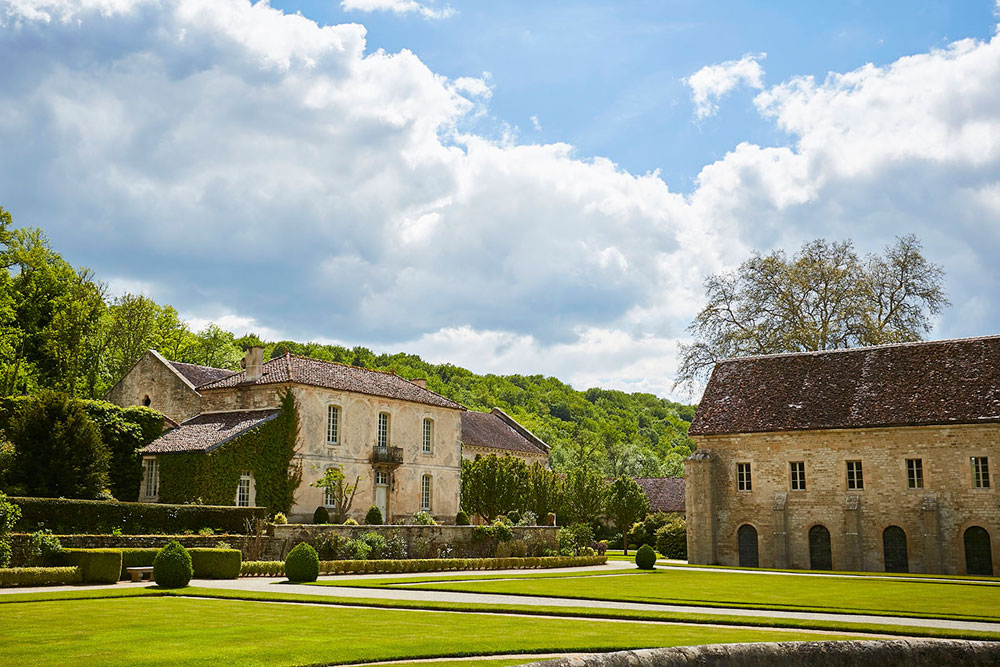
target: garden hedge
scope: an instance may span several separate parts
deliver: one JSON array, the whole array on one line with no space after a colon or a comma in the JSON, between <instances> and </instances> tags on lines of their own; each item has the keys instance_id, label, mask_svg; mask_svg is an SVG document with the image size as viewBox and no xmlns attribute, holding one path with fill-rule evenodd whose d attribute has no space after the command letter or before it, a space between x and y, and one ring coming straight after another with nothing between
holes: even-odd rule
<instances>
[{"instance_id":1,"label":"garden hedge","mask_svg":"<svg viewBox=\"0 0 1000 667\"><path fill-rule=\"evenodd\" d=\"M82 583L80 567L71 566L69 567L39 567L5 568L0 569L0 588L22 586L39 586L62 585Z\"/></svg>"},{"instance_id":2,"label":"garden hedge","mask_svg":"<svg viewBox=\"0 0 1000 667\"><path fill-rule=\"evenodd\" d=\"M122 555L122 565L120 579L130 579L130 575L126 572L128 567L149 567L153 565L156 555L160 550L157 548L127 548L121 549Z\"/></svg>"},{"instance_id":3,"label":"garden hedge","mask_svg":"<svg viewBox=\"0 0 1000 667\"><path fill-rule=\"evenodd\" d=\"M377 560L355 560L319 561L319 574L327 575L353 573L406 573L463 570L515 569L571 567L598 565L607 563L607 557L603 555L596 556L568 556L513 558L476 558ZM247 561L242 563L241 576L282 576L284 572L284 563L280 561Z\"/></svg>"},{"instance_id":4,"label":"garden hedge","mask_svg":"<svg viewBox=\"0 0 1000 667\"><path fill-rule=\"evenodd\" d=\"M207 579L235 579L240 576L241 568L241 552L236 549L204 548L192 548L187 550L191 556L193 567L194 578Z\"/></svg>"},{"instance_id":5,"label":"garden hedge","mask_svg":"<svg viewBox=\"0 0 1000 667\"><path fill-rule=\"evenodd\" d=\"M241 507L194 505L183 505L47 498L10 497L10 501L21 509L21 516L14 528L21 532L33 532L43 525L57 534L107 534L117 527L124 534L152 535L159 534L180 534L186 530L197 531L203 528L210 528L217 532L242 533L257 519L267 520L268 510L262 507Z\"/></svg>"},{"instance_id":6,"label":"garden hedge","mask_svg":"<svg viewBox=\"0 0 1000 667\"><path fill-rule=\"evenodd\" d=\"M82 583L115 583L119 580L122 569L122 551L118 549L64 549L59 558L60 563L65 566L74 566L79 567Z\"/></svg>"}]
</instances>

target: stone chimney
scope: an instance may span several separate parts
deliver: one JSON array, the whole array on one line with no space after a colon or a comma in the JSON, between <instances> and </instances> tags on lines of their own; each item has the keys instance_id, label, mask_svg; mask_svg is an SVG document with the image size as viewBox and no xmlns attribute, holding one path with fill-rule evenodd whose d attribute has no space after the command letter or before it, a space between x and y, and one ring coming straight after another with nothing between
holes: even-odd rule
<instances>
[{"instance_id":1,"label":"stone chimney","mask_svg":"<svg viewBox=\"0 0 1000 667\"><path fill-rule=\"evenodd\" d=\"M263 346L252 346L247 349L245 357L242 364L245 370L245 381L252 382L259 380L262 374L263 358Z\"/></svg>"},{"instance_id":2,"label":"stone chimney","mask_svg":"<svg viewBox=\"0 0 1000 667\"><path fill-rule=\"evenodd\" d=\"M414 384L415 384L420 387L426 389L427 385L427 380L424 378L420 378L418 379L414 379L410 381Z\"/></svg>"}]
</instances>

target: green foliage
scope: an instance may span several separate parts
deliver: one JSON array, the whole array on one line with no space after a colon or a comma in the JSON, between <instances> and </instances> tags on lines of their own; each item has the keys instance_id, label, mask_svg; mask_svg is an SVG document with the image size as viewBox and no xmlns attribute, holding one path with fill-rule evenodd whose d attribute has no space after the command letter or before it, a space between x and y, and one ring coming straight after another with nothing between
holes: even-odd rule
<instances>
[{"instance_id":1,"label":"green foliage","mask_svg":"<svg viewBox=\"0 0 1000 667\"><path fill-rule=\"evenodd\" d=\"M201 579L237 579L241 569L241 552L235 549L227 548L193 548L189 550L191 557L194 577Z\"/></svg>"},{"instance_id":2,"label":"green foliage","mask_svg":"<svg viewBox=\"0 0 1000 667\"><path fill-rule=\"evenodd\" d=\"M387 546L387 541L384 536L377 532L369 532L360 536L359 540L367 544L370 549L369 558L374 559L386 558L385 554Z\"/></svg>"},{"instance_id":3,"label":"green foliage","mask_svg":"<svg viewBox=\"0 0 1000 667\"><path fill-rule=\"evenodd\" d=\"M344 542L341 555L344 559L351 560L365 560L369 558L371 554L371 546L366 542L360 539L349 539Z\"/></svg>"},{"instance_id":4,"label":"green foliage","mask_svg":"<svg viewBox=\"0 0 1000 667\"><path fill-rule=\"evenodd\" d=\"M367 525L379 525L383 524L383 518L379 507L372 505L369 509L365 517L364 523Z\"/></svg>"},{"instance_id":5,"label":"green foliage","mask_svg":"<svg viewBox=\"0 0 1000 667\"><path fill-rule=\"evenodd\" d=\"M528 468L523 459L507 455L501 456L490 454L486 456L477 456L475 460L462 460L461 489L461 506L469 512L480 515L488 522L493 522L497 517L513 510L524 509L526 487L528 476Z\"/></svg>"},{"instance_id":6,"label":"green foliage","mask_svg":"<svg viewBox=\"0 0 1000 667\"><path fill-rule=\"evenodd\" d=\"M661 528L667 524L678 519L684 520L679 514L673 513L656 512L646 516L641 522L637 522L633 525L628 534L629 540L631 544L636 545L646 544L652 547L656 547L656 532Z\"/></svg>"},{"instance_id":7,"label":"green foliage","mask_svg":"<svg viewBox=\"0 0 1000 667\"><path fill-rule=\"evenodd\" d=\"M433 517L427 512L422 511L417 513L413 516L412 523L414 525L426 525L428 526L437 525L437 523Z\"/></svg>"},{"instance_id":8,"label":"green foliage","mask_svg":"<svg viewBox=\"0 0 1000 667\"><path fill-rule=\"evenodd\" d=\"M330 516L326 506L318 506L315 510L313 515L312 522L314 524L330 524Z\"/></svg>"},{"instance_id":9,"label":"green foliage","mask_svg":"<svg viewBox=\"0 0 1000 667\"><path fill-rule=\"evenodd\" d=\"M345 524L359 486L360 476L357 476L353 483L348 482L341 468L335 466L326 469L320 478L311 484L311 486L324 489L324 495L333 498L334 508L332 518L335 523Z\"/></svg>"},{"instance_id":10,"label":"green foliage","mask_svg":"<svg viewBox=\"0 0 1000 667\"><path fill-rule=\"evenodd\" d=\"M472 558L405 559L372 561L358 560L324 560L319 562L319 573L325 575L360 573L403 573L466 570L516 569L576 567L599 565L607 563L607 557L602 554L584 557L567 556L539 557ZM281 576L285 569L285 563L281 561L244 561L241 567L241 576Z\"/></svg>"},{"instance_id":11,"label":"green foliage","mask_svg":"<svg viewBox=\"0 0 1000 667\"><path fill-rule=\"evenodd\" d=\"M677 514L670 521L656 531L655 535L656 541L656 551L667 558L685 560L687 559L687 544L686 521Z\"/></svg>"},{"instance_id":12,"label":"green foliage","mask_svg":"<svg viewBox=\"0 0 1000 667\"><path fill-rule=\"evenodd\" d=\"M253 473L256 486L256 504L273 512L288 512L293 504L295 491L301 480L301 469L292 465L298 432L298 412L292 393L287 391L281 401L281 408L277 417L230 441L209 456L199 452L170 454L158 457L160 480L159 498L162 502L175 503L193 502L199 499L206 504L233 506L241 472L249 470Z\"/></svg>"},{"instance_id":13,"label":"green foliage","mask_svg":"<svg viewBox=\"0 0 1000 667\"><path fill-rule=\"evenodd\" d=\"M33 587L77 584L82 582L80 568L73 566L65 567L36 567L0 568L0 588L23 586Z\"/></svg>"},{"instance_id":14,"label":"green foliage","mask_svg":"<svg viewBox=\"0 0 1000 667\"><path fill-rule=\"evenodd\" d=\"M455 524L461 526L470 525L469 517L464 510L459 510L456 516Z\"/></svg>"},{"instance_id":15,"label":"green foliage","mask_svg":"<svg viewBox=\"0 0 1000 667\"><path fill-rule=\"evenodd\" d=\"M315 582L319 574L319 558L314 548L306 543L300 543L291 550L285 560L285 574L290 582Z\"/></svg>"},{"instance_id":16,"label":"green foliage","mask_svg":"<svg viewBox=\"0 0 1000 667\"><path fill-rule=\"evenodd\" d=\"M96 427L79 402L72 400L66 395L53 392L43 392L22 408L10 424L8 434L16 451L12 481L27 494L49 497L96 498L107 487L109 454Z\"/></svg>"},{"instance_id":17,"label":"green foliage","mask_svg":"<svg viewBox=\"0 0 1000 667\"><path fill-rule=\"evenodd\" d=\"M570 523L588 522L595 523L604 512L604 506L607 495L608 484L597 469L585 467L579 467L571 470L566 479L565 486L565 496L566 500L565 519Z\"/></svg>"},{"instance_id":18,"label":"green foliage","mask_svg":"<svg viewBox=\"0 0 1000 667\"><path fill-rule=\"evenodd\" d=\"M243 561L241 565L240 576L263 576L272 577L283 576L285 563L282 561Z\"/></svg>"},{"instance_id":19,"label":"green foliage","mask_svg":"<svg viewBox=\"0 0 1000 667\"><path fill-rule=\"evenodd\" d=\"M127 572L128 567L146 567L153 566L157 554L161 550L157 548L127 548L122 550L122 566L120 576L121 579L125 579L130 578Z\"/></svg>"},{"instance_id":20,"label":"green foliage","mask_svg":"<svg viewBox=\"0 0 1000 667\"><path fill-rule=\"evenodd\" d=\"M80 570L82 583L114 583L118 581L122 570L122 551L118 549L64 549L59 556L59 564L63 566L77 566Z\"/></svg>"},{"instance_id":21,"label":"green foliage","mask_svg":"<svg viewBox=\"0 0 1000 667\"><path fill-rule=\"evenodd\" d=\"M654 569L656 559L656 555L653 549L648 545L644 544L636 551L635 562L639 569L650 570Z\"/></svg>"},{"instance_id":22,"label":"green foliage","mask_svg":"<svg viewBox=\"0 0 1000 667\"><path fill-rule=\"evenodd\" d=\"M282 512L277 512L272 519L272 523L279 525L284 525L288 523L288 520L286 514Z\"/></svg>"},{"instance_id":23,"label":"green foliage","mask_svg":"<svg viewBox=\"0 0 1000 667\"><path fill-rule=\"evenodd\" d=\"M21 532L33 531L44 525L59 534L107 534L117 527L125 534L179 534L187 530L194 531L206 526L221 532L243 533L254 521L266 518L266 510L254 508L192 505L173 505L153 503L123 503L112 501L73 500L67 499L11 497L10 501L18 507L20 514L14 527Z\"/></svg>"},{"instance_id":24,"label":"green foliage","mask_svg":"<svg viewBox=\"0 0 1000 667\"><path fill-rule=\"evenodd\" d=\"M176 540L172 540L157 553L153 563L153 578L158 586L169 589L182 588L186 587L194 575L192 558L189 552Z\"/></svg>"},{"instance_id":25,"label":"green foliage","mask_svg":"<svg viewBox=\"0 0 1000 667\"><path fill-rule=\"evenodd\" d=\"M550 513L559 514L565 505L565 497L562 478L555 472L536 461L528 467L524 485L525 503L525 510L532 512L536 517L545 517Z\"/></svg>"},{"instance_id":26,"label":"green foliage","mask_svg":"<svg viewBox=\"0 0 1000 667\"><path fill-rule=\"evenodd\" d=\"M12 547L11 549L10 535L17 524L21 517L21 510L17 505L10 501L4 493L0 490L0 568L6 567L10 563Z\"/></svg>"},{"instance_id":27,"label":"green foliage","mask_svg":"<svg viewBox=\"0 0 1000 667\"><path fill-rule=\"evenodd\" d=\"M109 483L112 494L116 499L127 501L137 501L142 476L140 449L161 435L163 424L163 416L154 410L140 406L122 408L107 401L82 401L83 408L99 430L102 441L109 451Z\"/></svg>"},{"instance_id":28,"label":"green foliage","mask_svg":"<svg viewBox=\"0 0 1000 667\"><path fill-rule=\"evenodd\" d=\"M385 547L383 551L383 558L387 559L398 560L406 559L408 554L406 544L402 537L394 533L387 538Z\"/></svg>"},{"instance_id":29,"label":"green foliage","mask_svg":"<svg viewBox=\"0 0 1000 667\"><path fill-rule=\"evenodd\" d=\"M343 523L342 525L353 526L355 526L359 525L358 523L355 519L351 518L347 518Z\"/></svg>"},{"instance_id":30,"label":"green foliage","mask_svg":"<svg viewBox=\"0 0 1000 667\"><path fill-rule=\"evenodd\" d=\"M25 560L28 566L37 567L53 566L57 563L63 551L60 541L49 529L37 531L31 535L28 545L25 551Z\"/></svg>"},{"instance_id":31,"label":"green foliage","mask_svg":"<svg viewBox=\"0 0 1000 667\"><path fill-rule=\"evenodd\" d=\"M632 524L646 515L648 511L648 500L643 490L634 479L622 476L615 480L609 487L606 502L606 513L615 520L615 524L623 533L623 547L626 554L628 547L627 534Z\"/></svg>"}]
</instances>

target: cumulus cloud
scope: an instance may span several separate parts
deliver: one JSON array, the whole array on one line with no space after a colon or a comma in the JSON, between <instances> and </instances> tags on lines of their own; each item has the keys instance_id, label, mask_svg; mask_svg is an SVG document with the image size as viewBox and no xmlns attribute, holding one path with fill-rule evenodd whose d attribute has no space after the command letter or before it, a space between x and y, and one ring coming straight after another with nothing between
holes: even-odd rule
<instances>
[{"instance_id":1,"label":"cumulus cloud","mask_svg":"<svg viewBox=\"0 0 1000 667\"><path fill-rule=\"evenodd\" d=\"M758 61L766 57L765 52L757 55L745 55L741 59L728 61L715 65L705 66L684 80L691 89L697 117L703 119L713 115L718 111L717 101L740 85L762 90L764 70Z\"/></svg>"},{"instance_id":2,"label":"cumulus cloud","mask_svg":"<svg viewBox=\"0 0 1000 667\"><path fill-rule=\"evenodd\" d=\"M438 9L426 4L419 3L414 0L341 0L341 6L344 10L368 12L385 11L401 15L415 13L428 19L438 19L447 18L455 12L449 5Z\"/></svg>"},{"instance_id":3,"label":"cumulus cloud","mask_svg":"<svg viewBox=\"0 0 1000 667\"><path fill-rule=\"evenodd\" d=\"M0 60L11 65L0 70L0 200L20 224L42 225L71 260L174 305L195 325L209 320L297 339L318 339L419 353L484 371L555 374L574 383L670 394L677 342L701 304L703 276L737 265L752 248L791 248L819 235L855 239L862 250L877 250L896 234L918 232L932 258L949 271L954 314L941 322L943 334L982 334L1000 325L994 298L1000 283L993 259L1000 250L1000 40L968 40L880 67L870 66L817 81L800 77L760 91L755 101L762 116L794 137L791 146L738 145L721 160L702 169L690 195L674 193L657 173L630 174L608 159L580 157L569 144L530 144L468 132L469 123L490 101L489 75L450 79L432 71L410 51L366 53L365 28L355 24L320 27L309 19L243 0L0 0ZM694 82L712 105L728 88L707 76ZM759 65L729 79L760 88Z\"/></svg>"}]
</instances>

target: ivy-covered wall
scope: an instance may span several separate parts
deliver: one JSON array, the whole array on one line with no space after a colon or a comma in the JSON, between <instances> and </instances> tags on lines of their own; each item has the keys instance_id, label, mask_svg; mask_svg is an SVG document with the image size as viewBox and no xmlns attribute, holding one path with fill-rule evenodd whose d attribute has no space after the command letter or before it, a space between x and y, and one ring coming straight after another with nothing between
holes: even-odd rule
<instances>
[{"instance_id":1,"label":"ivy-covered wall","mask_svg":"<svg viewBox=\"0 0 1000 667\"><path fill-rule=\"evenodd\" d=\"M194 503L214 505L234 505L239 478L243 471L252 471L256 489L256 505L266 507L273 513L289 511L294 501L294 494L301 480L301 467L293 465L299 427L298 412L292 393L288 391L282 396L280 412L276 418L228 442L218 449L208 453L187 453L161 454L157 456L159 467L159 501L166 503Z\"/></svg>"}]
</instances>

